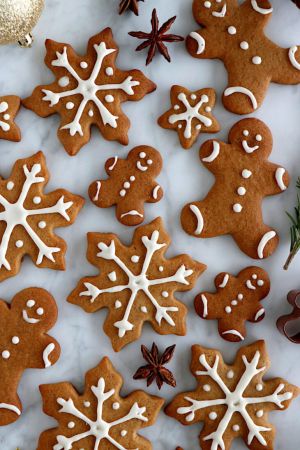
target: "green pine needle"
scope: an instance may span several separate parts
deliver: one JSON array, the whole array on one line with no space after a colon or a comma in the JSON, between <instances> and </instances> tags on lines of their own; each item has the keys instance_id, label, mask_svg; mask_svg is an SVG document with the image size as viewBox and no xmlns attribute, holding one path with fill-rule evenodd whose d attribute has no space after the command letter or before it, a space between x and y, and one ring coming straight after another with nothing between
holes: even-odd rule
<instances>
[{"instance_id":1,"label":"green pine needle","mask_svg":"<svg viewBox=\"0 0 300 450\"><path fill-rule=\"evenodd\" d=\"M300 198L298 194L297 197L297 205L294 209L294 216L288 212L286 213L289 218L291 222L290 234L291 238L290 253L285 265L284 266L284 270L288 270L290 264L300 249ZM300 177L299 177L296 184L296 188L300 190Z\"/></svg>"}]
</instances>

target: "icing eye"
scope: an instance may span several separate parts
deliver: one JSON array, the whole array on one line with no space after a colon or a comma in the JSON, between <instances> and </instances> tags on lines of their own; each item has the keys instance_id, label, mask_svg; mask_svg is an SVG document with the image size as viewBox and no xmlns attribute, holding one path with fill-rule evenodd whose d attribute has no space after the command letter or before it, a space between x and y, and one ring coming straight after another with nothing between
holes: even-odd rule
<instances>
[{"instance_id":1,"label":"icing eye","mask_svg":"<svg viewBox=\"0 0 300 450\"><path fill-rule=\"evenodd\" d=\"M259 142L263 141L262 140L262 136L258 134L257 136L256 134L256 140Z\"/></svg>"},{"instance_id":2,"label":"icing eye","mask_svg":"<svg viewBox=\"0 0 300 450\"><path fill-rule=\"evenodd\" d=\"M253 274L252 277L253 280L256 280L258 278L257 275L258 274Z\"/></svg>"},{"instance_id":3,"label":"icing eye","mask_svg":"<svg viewBox=\"0 0 300 450\"><path fill-rule=\"evenodd\" d=\"M150 158L148 161L147 159L147 164L150 165L154 164L153 163L153 162Z\"/></svg>"},{"instance_id":4,"label":"icing eye","mask_svg":"<svg viewBox=\"0 0 300 450\"><path fill-rule=\"evenodd\" d=\"M140 158L144 159L146 157L146 153L145 152L141 152L139 155Z\"/></svg>"},{"instance_id":5,"label":"icing eye","mask_svg":"<svg viewBox=\"0 0 300 450\"><path fill-rule=\"evenodd\" d=\"M42 308L38 308L36 312L38 314L36 315L42 316L44 313L44 309Z\"/></svg>"},{"instance_id":6,"label":"icing eye","mask_svg":"<svg viewBox=\"0 0 300 450\"><path fill-rule=\"evenodd\" d=\"M243 133L244 136L247 137L249 136L249 131L248 130L244 130Z\"/></svg>"},{"instance_id":7,"label":"icing eye","mask_svg":"<svg viewBox=\"0 0 300 450\"><path fill-rule=\"evenodd\" d=\"M264 281L262 280L258 280L257 285L261 287L264 285Z\"/></svg>"},{"instance_id":8,"label":"icing eye","mask_svg":"<svg viewBox=\"0 0 300 450\"><path fill-rule=\"evenodd\" d=\"M204 7L209 9L210 7L211 9L211 2L209 1L205 1L204 3Z\"/></svg>"},{"instance_id":9,"label":"icing eye","mask_svg":"<svg viewBox=\"0 0 300 450\"><path fill-rule=\"evenodd\" d=\"M26 304L28 308L32 308L35 304L35 301L33 300L28 300Z\"/></svg>"}]
</instances>

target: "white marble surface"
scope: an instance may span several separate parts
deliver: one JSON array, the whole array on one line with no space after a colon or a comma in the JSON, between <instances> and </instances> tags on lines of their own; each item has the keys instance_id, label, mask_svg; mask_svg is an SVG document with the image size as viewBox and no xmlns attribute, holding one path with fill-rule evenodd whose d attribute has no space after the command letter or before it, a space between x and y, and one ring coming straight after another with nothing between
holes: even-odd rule
<instances>
[{"instance_id":1,"label":"white marble surface","mask_svg":"<svg viewBox=\"0 0 300 450\"><path fill-rule=\"evenodd\" d=\"M15 424L0 429L0 450L35 450L40 431L55 425L54 421L43 413L38 384L70 380L78 389L82 388L85 371L96 365L104 355L108 355L125 379L122 393L126 394L136 388L145 388L145 383L132 381L132 374L143 361L140 355L140 343L150 345L154 339L162 348L175 342L177 346L176 356L170 365L177 379L178 385L176 389L164 387L161 394L168 402L176 392L194 388L195 382L188 369L191 344L197 343L221 349L228 360L232 359L239 346L222 341L217 332L216 323L203 321L193 311L193 298L198 291L212 288L215 275L224 270L236 273L242 268L255 263L241 253L229 236L210 240L196 240L186 235L180 227L179 216L182 206L192 199L202 198L212 184L213 178L201 165L198 159L199 146L208 136L202 136L190 151L183 151L178 142L176 133L158 128L156 118L169 107L169 89L172 84L181 84L193 89L209 86L216 88L219 95L216 114L223 128L220 137L226 139L228 130L240 118L225 111L220 100L221 93L226 84L226 74L221 62L195 60L186 53L184 44L169 45L173 60L170 65L158 56L150 67L144 68L145 55L133 52L138 42L127 35L127 31L148 28L152 7L157 6L161 20L167 20L172 13L179 16L172 31L185 35L198 28L191 15L191 0L148 0L140 5L140 18L130 14L120 17L116 14L118 0L46 0L45 11L35 31L35 46L29 51L14 46L0 48L0 80L1 94L16 94L24 97L30 94L33 87L52 80L52 73L43 65L45 37L71 43L78 52L84 53L88 38L108 26L112 27L121 50L118 63L121 68L140 68L158 84L158 90L140 102L123 106L132 121L130 144L127 148L105 141L95 129L89 144L75 157L69 157L56 138L58 117L42 119L22 108L17 120L23 132L23 138L20 144L1 142L0 174L7 177L15 160L32 154L40 149L44 150L52 177L48 189L63 187L86 197L87 202L75 225L58 231L68 242L67 271L62 273L37 269L29 259L25 260L18 276L1 284L0 297L8 301L22 288L38 285L47 289L56 297L59 309L59 321L51 333L61 342L62 354L58 363L49 370L28 370L23 376L19 390L24 409L23 415ZM87 231L117 232L128 244L134 230L121 226L115 219L113 209L101 210L93 206L87 198L88 183L103 174L103 165L107 158L117 154L123 157L134 145L149 144L159 149L164 157L164 170L159 179L165 190L165 196L161 203L147 206L147 222L161 214L173 239L170 256L185 252L208 265L208 269L199 280L195 289L182 297L189 308L187 337L157 336L149 326L145 327L141 338L116 355L102 329L105 311L91 315L66 302L66 297L81 276L96 273L85 259ZM294 185L300 170L300 85L295 87L272 85L263 106L255 115L263 120L271 127L275 141L272 159L289 169L293 181L290 189L284 194L264 201L264 216L266 221L277 228L281 237L280 247L274 256L259 264L269 271L272 282L272 292L266 301L267 317L260 325L248 325L247 344L259 338L265 338L273 363L269 375L287 377L291 382L300 384L300 348L287 342L277 331L275 324L276 318L288 309L285 298L291 288L300 288L300 255L287 274L281 269L289 249L288 221L283 211L294 207L296 191ZM196 425L185 428L162 412L155 426L141 432L151 439L155 450L173 450L178 443L189 450L199 449L197 437L202 425ZM300 13L289 0L273 0L275 12L267 30L268 34L281 45L287 47L300 42ZM299 448L299 419L300 401L296 400L288 411L271 413L271 420L278 428L275 450L295 450ZM246 448L241 441L235 441L231 450ZM147 391L156 394L158 390L153 386Z\"/></svg>"}]
</instances>

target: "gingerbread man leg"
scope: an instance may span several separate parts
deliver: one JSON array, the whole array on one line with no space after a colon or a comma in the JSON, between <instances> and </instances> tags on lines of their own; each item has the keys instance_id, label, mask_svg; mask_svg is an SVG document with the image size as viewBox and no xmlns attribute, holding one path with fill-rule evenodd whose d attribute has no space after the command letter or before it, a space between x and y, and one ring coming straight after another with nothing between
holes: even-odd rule
<instances>
[{"instance_id":1,"label":"gingerbread man leg","mask_svg":"<svg viewBox=\"0 0 300 450\"><path fill-rule=\"evenodd\" d=\"M19 382L20 376L12 377L11 367L8 367L6 361L2 361L4 362L0 362L1 377L0 396L1 401L0 404L0 426L4 426L12 423L16 421L20 417L22 410L22 405L20 400L17 394L17 389Z\"/></svg>"}]
</instances>

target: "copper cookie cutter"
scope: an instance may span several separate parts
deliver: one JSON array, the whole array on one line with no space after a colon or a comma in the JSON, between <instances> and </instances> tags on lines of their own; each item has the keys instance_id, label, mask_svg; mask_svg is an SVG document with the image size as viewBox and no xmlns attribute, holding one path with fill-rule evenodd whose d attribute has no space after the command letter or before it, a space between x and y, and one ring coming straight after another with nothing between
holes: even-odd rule
<instances>
[{"instance_id":1,"label":"copper cookie cutter","mask_svg":"<svg viewBox=\"0 0 300 450\"><path fill-rule=\"evenodd\" d=\"M287 299L290 304L293 308L292 313L280 317L277 321L277 327L280 332L291 342L296 344L300 344L300 330L298 333L294 334L289 333L288 329L288 325L292 322L300 318L300 291L293 290L288 293Z\"/></svg>"}]
</instances>

